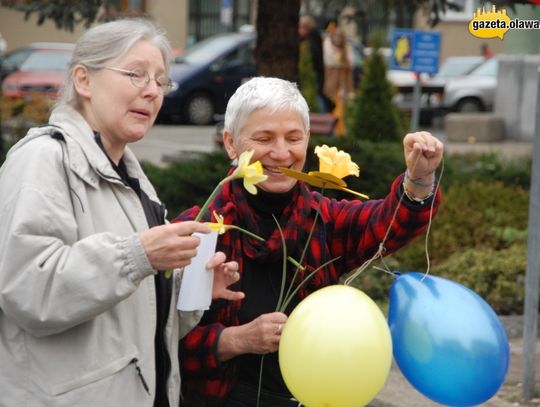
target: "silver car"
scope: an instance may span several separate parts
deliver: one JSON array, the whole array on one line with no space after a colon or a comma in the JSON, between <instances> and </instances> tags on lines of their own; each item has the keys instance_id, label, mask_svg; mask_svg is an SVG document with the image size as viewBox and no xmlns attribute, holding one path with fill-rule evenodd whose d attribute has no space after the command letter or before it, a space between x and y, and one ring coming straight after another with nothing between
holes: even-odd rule
<instances>
[{"instance_id":1,"label":"silver car","mask_svg":"<svg viewBox=\"0 0 540 407\"><path fill-rule=\"evenodd\" d=\"M490 58L466 75L448 80L444 87L443 101L442 106L446 111L461 112L473 112L490 111L493 109L497 80L498 62L496 58Z\"/></svg>"},{"instance_id":2,"label":"silver car","mask_svg":"<svg viewBox=\"0 0 540 407\"><path fill-rule=\"evenodd\" d=\"M487 60L481 56L450 56L445 59L437 73L431 77L426 76L421 77L422 91L420 102L420 123L430 125L434 117L441 115L445 112L443 105L444 85L453 78L464 76ZM413 95L412 91L414 83L416 80L413 73L409 72L402 72L413 76L407 83L401 82L397 87L402 91L394 97L394 103L403 110L411 111L413 103ZM393 76L390 70L389 77Z\"/></svg>"}]
</instances>

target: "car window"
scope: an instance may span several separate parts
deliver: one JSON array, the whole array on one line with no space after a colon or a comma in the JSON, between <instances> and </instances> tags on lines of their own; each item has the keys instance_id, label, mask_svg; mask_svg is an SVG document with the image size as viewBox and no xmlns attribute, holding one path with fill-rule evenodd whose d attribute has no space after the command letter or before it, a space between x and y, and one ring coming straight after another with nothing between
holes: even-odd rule
<instances>
[{"instance_id":1,"label":"car window","mask_svg":"<svg viewBox=\"0 0 540 407\"><path fill-rule=\"evenodd\" d=\"M30 48L25 48L13 52L8 54L2 60L2 67L19 67L32 51Z\"/></svg>"},{"instance_id":2,"label":"car window","mask_svg":"<svg viewBox=\"0 0 540 407\"><path fill-rule=\"evenodd\" d=\"M198 43L186 50L186 51L177 61L197 66L201 65L205 65L211 62L225 50L233 47L242 40L237 36L232 36L228 35L226 36L218 36L209 38Z\"/></svg>"},{"instance_id":3,"label":"car window","mask_svg":"<svg viewBox=\"0 0 540 407\"><path fill-rule=\"evenodd\" d=\"M486 76L493 77L497 76L497 70L498 68L497 59L493 58L490 58L484 63L472 71L471 71L469 75L474 76Z\"/></svg>"},{"instance_id":4,"label":"car window","mask_svg":"<svg viewBox=\"0 0 540 407\"><path fill-rule=\"evenodd\" d=\"M234 67L249 65L254 65L253 46L251 46L251 43L246 43L224 56L212 63L211 68L214 72L228 67Z\"/></svg>"},{"instance_id":5,"label":"car window","mask_svg":"<svg viewBox=\"0 0 540 407\"><path fill-rule=\"evenodd\" d=\"M254 53L255 42L251 41L242 45L242 46L238 48L237 53L237 59L243 63L246 64L255 64Z\"/></svg>"},{"instance_id":6,"label":"car window","mask_svg":"<svg viewBox=\"0 0 540 407\"><path fill-rule=\"evenodd\" d=\"M479 65L484 59L483 57L473 58L456 58L448 57L445 61L441 66L439 71L436 75L436 77L441 78L446 78L458 76L463 75L468 73Z\"/></svg>"},{"instance_id":7,"label":"car window","mask_svg":"<svg viewBox=\"0 0 540 407\"><path fill-rule=\"evenodd\" d=\"M68 64L72 53L63 51L44 51L42 52L35 52L30 55L26 61L21 65L20 70L23 71L50 70L66 70Z\"/></svg>"}]
</instances>

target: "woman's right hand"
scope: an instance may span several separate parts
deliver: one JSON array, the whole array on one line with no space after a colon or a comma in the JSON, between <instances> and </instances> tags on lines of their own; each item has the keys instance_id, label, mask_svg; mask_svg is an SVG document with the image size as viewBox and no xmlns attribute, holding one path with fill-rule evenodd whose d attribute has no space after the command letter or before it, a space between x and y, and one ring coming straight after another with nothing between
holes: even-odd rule
<instances>
[{"instance_id":1,"label":"woman's right hand","mask_svg":"<svg viewBox=\"0 0 540 407\"><path fill-rule=\"evenodd\" d=\"M264 354L274 352L278 350L282 329L287 320L287 316L283 313L279 312L272 312L274 313L263 314L252 321L246 324L238 326L228 327L223 330L219 339L218 350L220 361L225 361L239 355L248 353L257 354Z\"/></svg>"},{"instance_id":2,"label":"woman's right hand","mask_svg":"<svg viewBox=\"0 0 540 407\"><path fill-rule=\"evenodd\" d=\"M154 269L159 270L163 270L183 267L191 263L191 259L196 255L198 247L200 243L200 239L195 236L190 236L195 232L206 233L210 233L210 228L204 223L192 221L181 222L158 226L149 229L140 233L139 236L147 256Z\"/></svg>"}]
</instances>

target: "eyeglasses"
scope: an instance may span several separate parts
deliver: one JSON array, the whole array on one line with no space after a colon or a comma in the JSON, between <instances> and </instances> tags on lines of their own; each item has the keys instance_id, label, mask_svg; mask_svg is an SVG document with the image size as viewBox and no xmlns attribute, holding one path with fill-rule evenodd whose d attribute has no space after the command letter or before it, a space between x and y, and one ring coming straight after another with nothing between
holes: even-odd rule
<instances>
[{"instance_id":1,"label":"eyeglasses","mask_svg":"<svg viewBox=\"0 0 540 407\"><path fill-rule=\"evenodd\" d=\"M171 91L173 85L171 79L166 76L160 76L153 78L151 78L148 72L141 68L129 69L131 70L115 67L106 66L102 68L117 72L122 73L129 77L131 82L135 87L140 88L144 88L149 84L151 79L155 80L156 83L160 89L162 94L165 95Z\"/></svg>"}]
</instances>

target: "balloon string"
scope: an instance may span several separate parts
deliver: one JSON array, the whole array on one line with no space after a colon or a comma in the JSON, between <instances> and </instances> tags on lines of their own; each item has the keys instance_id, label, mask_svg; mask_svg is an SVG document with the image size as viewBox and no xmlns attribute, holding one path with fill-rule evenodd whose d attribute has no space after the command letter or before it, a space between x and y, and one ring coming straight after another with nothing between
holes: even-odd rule
<instances>
[{"instance_id":1,"label":"balloon string","mask_svg":"<svg viewBox=\"0 0 540 407\"><path fill-rule=\"evenodd\" d=\"M386 270L379 268L373 267L382 270L394 276L394 273L392 273L384 262L383 258L384 258L383 254L385 250L385 244L389 236L393 224L394 224L398 211L401 206L405 196L404 190L401 194L389 225L376 253L369 259L356 269L354 269L350 276L345 279L344 285L350 285L374 260L381 259L381 261L386 268ZM426 232L425 245L425 251L427 263L427 267L426 272L422 278L422 279L429 274L430 268L430 262L428 246L428 242L433 216L435 198L440 186L440 182L444 171L444 157L441 163L441 171L435 186L434 197L431 203L428 224ZM420 158L419 154L413 166L413 173Z\"/></svg>"},{"instance_id":2,"label":"balloon string","mask_svg":"<svg viewBox=\"0 0 540 407\"><path fill-rule=\"evenodd\" d=\"M432 199L429 216L428 224L425 237L425 244L426 266L426 273L422 277L420 281L422 283L425 277L429 275L431 262L430 264L429 248L428 241L432 223L433 217L433 213L435 198L437 194L440 187L440 182L442 178L444 171L444 157L441 162L441 170L439 176L437 180L436 185L434 192L434 198Z\"/></svg>"}]
</instances>

